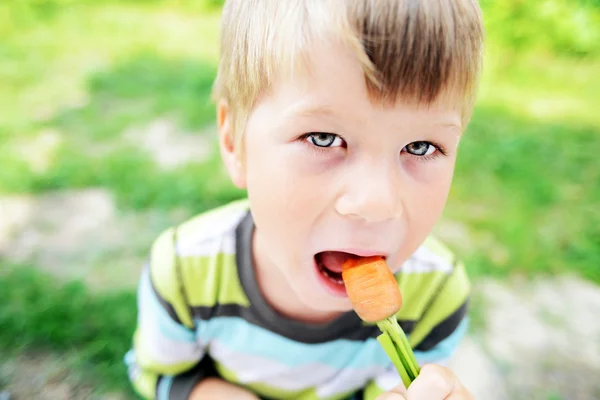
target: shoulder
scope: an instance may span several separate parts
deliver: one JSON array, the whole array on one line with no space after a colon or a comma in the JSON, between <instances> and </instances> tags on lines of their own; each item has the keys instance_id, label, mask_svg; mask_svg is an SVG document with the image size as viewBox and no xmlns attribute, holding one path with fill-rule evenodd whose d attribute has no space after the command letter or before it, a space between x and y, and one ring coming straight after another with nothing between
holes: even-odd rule
<instances>
[{"instance_id":1,"label":"shoulder","mask_svg":"<svg viewBox=\"0 0 600 400\"><path fill-rule=\"evenodd\" d=\"M176 236L177 252L180 257L209 256L221 253L235 253L235 232L239 224L249 211L247 199L243 199L229 203L198 215L184 222L176 227Z\"/></svg>"},{"instance_id":2,"label":"shoulder","mask_svg":"<svg viewBox=\"0 0 600 400\"><path fill-rule=\"evenodd\" d=\"M403 298L403 306L398 318L407 320L416 321L422 318L426 311L435 313L439 312L446 313L445 307L439 304L440 298L451 299L447 306L458 307L466 301L470 292L470 283L462 262L450 248L435 236L429 236L425 241L401 267L396 276Z\"/></svg>"},{"instance_id":3,"label":"shoulder","mask_svg":"<svg viewBox=\"0 0 600 400\"><path fill-rule=\"evenodd\" d=\"M435 236L431 235L424 242L402 266L400 273L405 274L433 273L442 274L446 274L450 273L455 265L458 261L453 251Z\"/></svg>"},{"instance_id":4,"label":"shoulder","mask_svg":"<svg viewBox=\"0 0 600 400\"><path fill-rule=\"evenodd\" d=\"M190 307L195 305L210 306L215 305L218 289L215 285L222 281L220 277L225 274L235 274L235 255L236 229L249 210L246 199L232 202L198 215L178 225L164 230L152 244L149 262L150 278L159 296L178 310L179 317L182 321L191 317Z\"/></svg>"}]
</instances>

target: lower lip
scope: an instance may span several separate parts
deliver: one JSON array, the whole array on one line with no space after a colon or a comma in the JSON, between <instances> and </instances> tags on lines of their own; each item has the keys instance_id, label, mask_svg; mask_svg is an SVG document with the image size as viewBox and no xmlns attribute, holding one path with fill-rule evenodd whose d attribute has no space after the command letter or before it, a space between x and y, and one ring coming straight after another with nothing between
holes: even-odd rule
<instances>
[{"instance_id":1,"label":"lower lip","mask_svg":"<svg viewBox=\"0 0 600 400\"><path fill-rule=\"evenodd\" d=\"M316 278L327 291L334 296L339 297L347 298L347 294L346 290L345 285L336 283L331 280L322 273L319 268L315 260L313 258L313 269L316 275Z\"/></svg>"}]
</instances>

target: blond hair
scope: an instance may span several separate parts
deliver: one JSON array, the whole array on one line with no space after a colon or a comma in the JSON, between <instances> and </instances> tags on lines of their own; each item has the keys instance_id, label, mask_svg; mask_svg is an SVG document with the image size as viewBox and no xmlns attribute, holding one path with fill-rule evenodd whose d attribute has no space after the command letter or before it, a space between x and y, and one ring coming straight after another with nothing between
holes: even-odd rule
<instances>
[{"instance_id":1,"label":"blond hair","mask_svg":"<svg viewBox=\"0 0 600 400\"><path fill-rule=\"evenodd\" d=\"M333 37L338 38L352 50L363 69L369 95L373 101L391 104L401 101L411 101L428 105L444 94L459 95L462 102L463 128L470 119L481 68L483 33L481 13L477 0L227 0L223 8L221 31L221 56L213 94L214 98L226 100L232 113L231 127L238 150L241 145L246 119L259 97L268 91L276 78L284 78L305 67L312 42Z\"/></svg>"}]
</instances>

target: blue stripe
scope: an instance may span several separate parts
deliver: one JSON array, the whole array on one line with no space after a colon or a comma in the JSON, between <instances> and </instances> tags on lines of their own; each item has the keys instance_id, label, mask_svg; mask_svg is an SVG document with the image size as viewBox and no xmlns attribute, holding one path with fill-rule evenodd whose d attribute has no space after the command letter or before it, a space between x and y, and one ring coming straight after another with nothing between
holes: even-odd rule
<instances>
[{"instance_id":1,"label":"blue stripe","mask_svg":"<svg viewBox=\"0 0 600 400\"><path fill-rule=\"evenodd\" d=\"M466 333L468 328L468 317L465 317L457 327L453 333L430 350L424 352L420 351L415 351L414 353L419 364L431 363L449 358L451 356Z\"/></svg>"},{"instance_id":2,"label":"blue stripe","mask_svg":"<svg viewBox=\"0 0 600 400\"><path fill-rule=\"evenodd\" d=\"M318 363L338 369L347 368L363 369L372 366L388 366L390 362L387 356L376 339L371 338L364 342L345 340L341 339L325 343L309 344L294 341L252 324L238 317L217 317L207 321L198 321L198 336L204 341L210 341L215 340L232 351L273 360L290 367L294 367L312 363Z\"/></svg>"},{"instance_id":3,"label":"blue stripe","mask_svg":"<svg viewBox=\"0 0 600 400\"><path fill-rule=\"evenodd\" d=\"M157 399L155 400L168 400L169 398L169 394L173 381L173 377L169 376L163 376L161 380L157 389Z\"/></svg>"},{"instance_id":4,"label":"blue stripe","mask_svg":"<svg viewBox=\"0 0 600 400\"><path fill-rule=\"evenodd\" d=\"M151 286L149 271L145 269L140 280L138 302L138 308L143 312L154 316L157 320L158 328L162 335L171 340L195 343L196 338L194 331L190 330L186 327L175 322L159 302Z\"/></svg>"},{"instance_id":5,"label":"blue stripe","mask_svg":"<svg viewBox=\"0 0 600 400\"><path fill-rule=\"evenodd\" d=\"M318 363L338 369L351 368L362 369L374 366L387 367L391 362L375 338L369 338L364 342L341 339L325 343L311 344L297 342L250 323L239 317L217 317L207 321L197 321L198 330L197 335L204 341L217 341L232 351L257 357L270 359L290 367L296 367L312 363ZM415 356L420 364L442 360L450 357L467 330L468 325L466 317L451 335L442 341L431 350L424 352L415 351Z\"/></svg>"}]
</instances>

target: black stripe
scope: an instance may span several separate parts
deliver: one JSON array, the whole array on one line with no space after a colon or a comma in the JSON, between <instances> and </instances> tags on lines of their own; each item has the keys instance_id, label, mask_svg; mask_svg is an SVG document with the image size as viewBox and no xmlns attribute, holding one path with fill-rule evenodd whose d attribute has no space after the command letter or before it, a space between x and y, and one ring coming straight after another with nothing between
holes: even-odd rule
<instances>
[{"instance_id":1,"label":"black stripe","mask_svg":"<svg viewBox=\"0 0 600 400\"><path fill-rule=\"evenodd\" d=\"M416 350L423 351L429 350L452 334L463 319L467 312L469 300L468 298L459 308L435 327L429 333L419 344L416 348Z\"/></svg>"},{"instance_id":2,"label":"black stripe","mask_svg":"<svg viewBox=\"0 0 600 400\"><path fill-rule=\"evenodd\" d=\"M218 376L215 369L213 360L206 355L201 361L188 371L174 377L169 393L168 398L170 400L183 400L188 399L192 390L197 383L204 379L211 377Z\"/></svg>"},{"instance_id":3,"label":"black stripe","mask_svg":"<svg viewBox=\"0 0 600 400\"><path fill-rule=\"evenodd\" d=\"M338 339L342 339L363 341L372 337L376 337L381 333L376 325L365 325L354 311L348 311L329 323L318 325L306 324L286 317L277 312L264 298L258 286L253 262L252 247L252 239L254 228L253 216L249 211L239 224L236 230L236 260L239 278L243 289L250 302L250 307L242 307L238 305L218 305L213 308L204 309L201 307L195 308L195 316L205 319L216 316L238 316L251 323L295 341L303 343L322 343ZM401 325L407 334L413 329L416 321L402 321Z\"/></svg>"},{"instance_id":4,"label":"black stripe","mask_svg":"<svg viewBox=\"0 0 600 400\"><path fill-rule=\"evenodd\" d=\"M417 321L413 320L398 320L398 322L401 328L405 334L409 335L412 331L416 325ZM371 337L375 338L381 334L382 332L378 329L376 329L373 333Z\"/></svg>"},{"instance_id":5,"label":"black stripe","mask_svg":"<svg viewBox=\"0 0 600 400\"><path fill-rule=\"evenodd\" d=\"M236 304L218 304L213 307L207 306L200 306L192 307L192 312L195 318L202 320L208 320L215 317L237 317L241 318L249 323L271 331L274 327L270 324L265 324L262 318L258 317L252 307L247 307ZM335 337L335 339L341 339L357 341L363 341L369 338L374 338L380 335L381 332L376 325L364 325L357 328L359 329L345 330ZM325 341L295 334L297 335L285 335L289 338L304 343L319 343ZM405 333L409 334L414 328L416 321L408 320L399 321L399 323Z\"/></svg>"},{"instance_id":6,"label":"black stripe","mask_svg":"<svg viewBox=\"0 0 600 400\"><path fill-rule=\"evenodd\" d=\"M374 337L378 331L377 326L359 326L358 329L350 329L339 332L332 338L330 333L324 340L323 336L311 334L310 325L305 325L300 329L296 329L285 319L281 316L276 320L267 320L259 315L256 311L255 307L246 307L235 304L218 304L213 307L193 307L194 317L202 320L206 320L216 317L239 317L251 324L265 329L302 343L322 343L331 340L339 339L356 340L365 340L370 337ZM327 331L319 326L317 329L323 332Z\"/></svg>"},{"instance_id":7,"label":"black stripe","mask_svg":"<svg viewBox=\"0 0 600 400\"><path fill-rule=\"evenodd\" d=\"M413 330L416 324L416 321L412 320L398 320L399 324L406 335L410 334Z\"/></svg>"},{"instance_id":8,"label":"black stripe","mask_svg":"<svg viewBox=\"0 0 600 400\"><path fill-rule=\"evenodd\" d=\"M165 299L161 296L154 284L150 271L148 271L152 290L155 296L161 305L172 319L178 324L182 324L172 305Z\"/></svg>"},{"instance_id":9,"label":"black stripe","mask_svg":"<svg viewBox=\"0 0 600 400\"><path fill-rule=\"evenodd\" d=\"M160 384L163 378L163 375L158 375L155 387L155 397L158 398L158 390L160 386Z\"/></svg>"}]
</instances>

